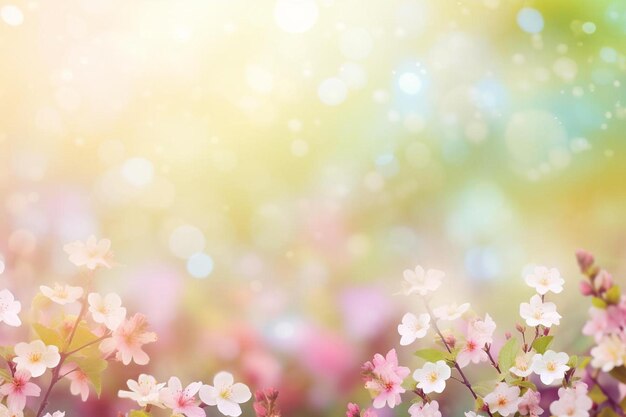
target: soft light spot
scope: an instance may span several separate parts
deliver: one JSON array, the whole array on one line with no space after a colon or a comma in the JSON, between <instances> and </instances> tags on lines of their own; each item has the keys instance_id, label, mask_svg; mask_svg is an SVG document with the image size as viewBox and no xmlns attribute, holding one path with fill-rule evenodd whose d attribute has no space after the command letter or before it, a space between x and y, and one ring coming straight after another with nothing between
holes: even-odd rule
<instances>
[{"instance_id":1,"label":"soft light spot","mask_svg":"<svg viewBox=\"0 0 626 417\"><path fill-rule=\"evenodd\" d=\"M214 264L213 259L208 255L204 253L197 253L189 257L187 261L187 270L189 274L195 278L202 279L208 277L213 270Z\"/></svg>"},{"instance_id":2,"label":"soft light spot","mask_svg":"<svg viewBox=\"0 0 626 417\"><path fill-rule=\"evenodd\" d=\"M0 10L0 15L3 21L7 24L11 26L18 26L22 24L24 19L24 15L20 8L14 5L4 5Z\"/></svg>"},{"instance_id":3,"label":"soft light spot","mask_svg":"<svg viewBox=\"0 0 626 417\"><path fill-rule=\"evenodd\" d=\"M583 22L582 28L583 32L587 34L591 34L595 33L596 29L596 27L595 23L591 22L585 22L584 24Z\"/></svg>"},{"instance_id":4,"label":"soft light spot","mask_svg":"<svg viewBox=\"0 0 626 417\"><path fill-rule=\"evenodd\" d=\"M276 23L281 30L290 33L302 33L311 29L315 24L319 15L319 10L317 4L314 0L277 0L274 10L274 18Z\"/></svg>"},{"instance_id":5,"label":"soft light spot","mask_svg":"<svg viewBox=\"0 0 626 417\"><path fill-rule=\"evenodd\" d=\"M122 174L128 183L137 187L144 187L152 182L154 174L154 168L151 162L145 158L135 157L136 158L131 158L125 161L122 167Z\"/></svg>"},{"instance_id":6,"label":"soft light spot","mask_svg":"<svg viewBox=\"0 0 626 417\"><path fill-rule=\"evenodd\" d=\"M171 233L169 241L169 247L172 253L177 257L184 259L191 257L194 254L202 252L205 247L205 238L201 230L191 225L183 225L178 227Z\"/></svg>"},{"instance_id":7,"label":"soft light spot","mask_svg":"<svg viewBox=\"0 0 626 417\"><path fill-rule=\"evenodd\" d=\"M291 151L293 155L298 157L302 157L307 155L309 151L309 147L308 143L304 140L300 139L297 139L291 142Z\"/></svg>"},{"instance_id":8,"label":"soft light spot","mask_svg":"<svg viewBox=\"0 0 626 417\"><path fill-rule=\"evenodd\" d=\"M409 95L413 95L418 94L421 90L422 86L422 82L420 78L416 73L410 72L404 72L398 79L398 85L401 91Z\"/></svg>"},{"instance_id":9,"label":"soft light spot","mask_svg":"<svg viewBox=\"0 0 626 417\"><path fill-rule=\"evenodd\" d=\"M525 32L533 34L540 33L544 26L544 20L542 14L537 10L533 8L528 7L524 7L518 12L517 17L517 22L521 29Z\"/></svg>"},{"instance_id":10,"label":"soft light spot","mask_svg":"<svg viewBox=\"0 0 626 417\"><path fill-rule=\"evenodd\" d=\"M335 106L340 104L346 99L348 90L346 85L344 81L336 77L332 77L324 80L320 84L318 88L318 95L321 101L325 104L331 106Z\"/></svg>"},{"instance_id":11,"label":"soft light spot","mask_svg":"<svg viewBox=\"0 0 626 417\"><path fill-rule=\"evenodd\" d=\"M366 58L370 53L372 48L373 42L371 35L366 29L360 28L352 28L343 32L340 38L340 48L341 52L346 58L351 59L358 60Z\"/></svg>"},{"instance_id":12,"label":"soft light spot","mask_svg":"<svg viewBox=\"0 0 626 417\"><path fill-rule=\"evenodd\" d=\"M265 68L258 65L249 65L246 70L246 80L250 88L255 91L262 94L267 94L272 91L274 82L273 75L270 71Z\"/></svg>"}]
</instances>

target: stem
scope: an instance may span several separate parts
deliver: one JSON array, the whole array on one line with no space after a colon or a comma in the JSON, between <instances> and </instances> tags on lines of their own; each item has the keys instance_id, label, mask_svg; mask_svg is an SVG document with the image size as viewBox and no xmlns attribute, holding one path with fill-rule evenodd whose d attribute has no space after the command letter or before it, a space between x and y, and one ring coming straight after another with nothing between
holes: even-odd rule
<instances>
[{"instance_id":1,"label":"stem","mask_svg":"<svg viewBox=\"0 0 626 417\"><path fill-rule=\"evenodd\" d=\"M456 360L452 360L454 366L459 373L462 379L462 383L466 386L472 395L475 400L478 399L478 395L476 394L464 373L461 368L458 364ZM449 353L453 353L437 324L437 320L433 320L433 327L441 339L448 352ZM434 316L426 298L424 298L425 307L428 313L431 317L435 317ZM493 417L493 415L490 411L487 405L485 403L486 410L489 416Z\"/></svg>"},{"instance_id":2,"label":"stem","mask_svg":"<svg viewBox=\"0 0 626 417\"><path fill-rule=\"evenodd\" d=\"M588 373L589 377L607 398L606 402L608 402L611 407L621 416L624 415L620 405L612 398L610 394L606 389L606 388L601 385L598 379L599 371L595 372L595 376L593 373Z\"/></svg>"},{"instance_id":3,"label":"stem","mask_svg":"<svg viewBox=\"0 0 626 417\"><path fill-rule=\"evenodd\" d=\"M83 350L83 349L99 342L107 338L111 335L111 331L107 331L104 335L81 346L77 348L65 353L65 356L68 357L77 352Z\"/></svg>"},{"instance_id":4,"label":"stem","mask_svg":"<svg viewBox=\"0 0 626 417\"><path fill-rule=\"evenodd\" d=\"M492 356L490 351L491 345L487 344L484 349L487 354L489 359L491 363L497 371L499 373L501 373L501 371L497 362L496 362Z\"/></svg>"}]
</instances>

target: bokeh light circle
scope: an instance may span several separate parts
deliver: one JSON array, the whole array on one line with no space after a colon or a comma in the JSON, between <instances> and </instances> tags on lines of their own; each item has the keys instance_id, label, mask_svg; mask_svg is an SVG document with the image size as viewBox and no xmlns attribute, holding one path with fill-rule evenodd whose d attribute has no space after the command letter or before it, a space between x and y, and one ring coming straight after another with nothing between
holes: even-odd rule
<instances>
[{"instance_id":1,"label":"bokeh light circle","mask_svg":"<svg viewBox=\"0 0 626 417\"><path fill-rule=\"evenodd\" d=\"M195 278L203 279L209 276L213 270L214 266L213 259L208 255L204 253L196 253L189 257L186 267L189 274Z\"/></svg>"},{"instance_id":2,"label":"bokeh light circle","mask_svg":"<svg viewBox=\"0 0 626 417\"><path fill-rule=\"evenodd\" d=\"M24 19L24 15L20 8L14 5L5 5L0 8L0 16L4 22L8 25L13 26L18 26L22 24Z\"/></svg>"},{"instance_id":3,"label":"bokeh light circle","mask_svg":"<svg viewBox=\"0 0 626 417\"><path fill-rule=\"evenodd\" d=\"M135 157L136 158L131 158L125 161L122 167L122 174L128 183L137 187L144 187L152 182L154 175L154 168L152 163L145 158Z\"/></svg>"},{"instance_id":4,"label":"bokeh light circle","mask_svg":"<svg viewBox=\"0 0 626 417\"><path fill-rule=\"evenodd\" d=\"M398 85L401 91L406 94L411 95L415 95L420 92L422 87L422 83L421 79L417 73L411 72L404 72L399 76L398 81Z\"/></svg>"},{"instance_id":5,"label":"bokeh light circle","mask_svg":"<svg viewBox=\"0 0 626 417\"><path fill-rule=\"evenodd\" d=\"M169 247L171 251L175 256L183 259L187 259L194 254L202 252L204 249L206 244L204 235L201 230L196 227L189 225L183 225L178 227L171 233L169 241Z\"/></svg>"},{"instance_id":6,"label":"bokeh light circle","mask_svg":"<svg viewBox=\"0 0 626 417\"><path fill-rule=\"evenodd\" d=\"M544 20L542 14L537 10L533 8L528 7L524 7L518 12L517 17L517 22L519 26L523 31L531 34L535 34L539 33L543 30L544 24Z\"/></svg>"},{"instance_id":7,"label":"bokeh light circle","mask_svg":"<svg viewBox=\"0 0 626 417\"><path fill-rule=\"evenodd\" d=\"M335 106L340 104L346 99L348 91L346 84L341 78L331 77L321 82L318 88L318 95L321 101L325 104L331 106Z\"/></svg>"}]
</instances>

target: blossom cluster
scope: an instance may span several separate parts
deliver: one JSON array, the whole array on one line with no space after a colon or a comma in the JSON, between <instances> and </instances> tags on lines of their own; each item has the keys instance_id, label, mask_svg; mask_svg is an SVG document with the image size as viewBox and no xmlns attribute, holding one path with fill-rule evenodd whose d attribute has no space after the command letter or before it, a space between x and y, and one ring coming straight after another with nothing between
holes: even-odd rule
<instances>
[{"instance_id":1,"label":"blossom cluster","mask_svg":"<svg viewBox=\"0 0 626 417\"><path fill-rule=\"evenodd\" d=\"M55 283L52 287L43 285L33 299L30 324L36 337L32 340L19 342L12 346L0 347L0 354L7 366L0 370L0 417L65 417L65 411L48 412L50 392L64 380L68 381L70 393L85 401L93 394L100 396L103 373L111 360L127 364L147 365L151 359L143 346L157 341L157 335L150 330L146 316L139 313L129 314L117 293L101 294L92 290L95 272L101 268L110 268L115 265L110 240L91 237L85 242L77 241L63 246L71 262L81 270L71 283ZM133 400L142 408L128 412L129 417L148 417L152 407L170 409L173 416L206 417L205 406L216 406L223 415L236 417L242 413L240 404L248 401L252 395L246 384L234 382L233 374L222 372L215 375L212 386L195 381L183 388L179 378L173 376L165 383L158 383L153 376L141 374L136 381L128 380L128 390L119 390L119 397ZM8 289L1 289L0 294L0 323L14 327L22 326L22 305Z\"/></svg>"},{"instance_id":2,"label":"blossom cluster","mask_svg":"<svg viewBox=\"0 0 626 417\"><path fill-rule=\"evenodd\" d=\"M566 352L551 349L554 338L554 330L561 322L562 316L558 313L556 304L548 299L563 292L565 281L558 269L537 265L525 275L525 283L535 292L528 301L519 304L519 316L524 321L516 325L515 335L507 331L502 337L496 334L496 323L488 313L481 317L473 311L468 303L433 306L433 295L442 285L446 273L435 269L425 269L420 266L404 272L401 294L419 299L422 312L406 312L397 328L400 345L427 344L414 353L424 362L412 371L407 367L399 365L396 350L392 349L385 355L377 354L363 366L363 380L373 399L371 407L362 412L356 404L348 404L347 417L377 417L376 410L385 407L394 408L403 401L402 395L413 394L412 403L408 410L410 417L442 417L445 400L434 397L445 391L451 380L457 382L466 388L474 400L475 407L465 412L466 417L493 416L530 416L551 415L555 417L623 416L626 409L626 400L615 398L612 391L599 382L599 372L609 372L617 381L626 382L626 301L608 273L594 266L592 256L586 252L578 252L580 267L587 279L581 283L581 293L594 297L589 320L581 333L595 337L597 345L591 349L591 357L571 355ZM470 381L466 368L481 364L492 370L493 377L486 381ZM541 399L554 386L559 386L556 400ZM432 343L424 341L430 334Z\"/></svg>"}]
</instances>

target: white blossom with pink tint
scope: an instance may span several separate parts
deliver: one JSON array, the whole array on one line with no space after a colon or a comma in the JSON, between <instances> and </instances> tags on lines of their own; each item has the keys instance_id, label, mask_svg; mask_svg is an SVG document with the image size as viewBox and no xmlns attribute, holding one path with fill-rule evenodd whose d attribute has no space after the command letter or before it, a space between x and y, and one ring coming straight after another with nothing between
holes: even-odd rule
<instances>
[{"instance_id":1,"label":"white blossom with pink tint","mask_svg":"<svg viewBox=\"0 0 626 417\"><path fill-rule=\"evenodd\" d=\"M80 396L82 401L87 401L90 392L89 385L89 378L86 373L79 368L76 364L72 363L65 363L61 368L60 374L66 375L66 377L70 382L70 391L72 395Z\"/></svg>"},{"instance_id":2,"label":"white blossom with pink tint","mask_svg":"<svg viewBox=\"0 0 626 417\"><path fill-rule=\"evenodd\" d=\"M398 359L395 349L391 349L384 358L381 354L376 354L371 362L366 362L363 367L365 382L365 388L369 390L374 398L373 404L374 408L382 408L386 405L392 408L401 403L401 394L406 391L402 386L402 382L410 372L409 368L398 365Z\"/></svg>"},{"instance_id":3,"label":"white blossom with pink tint","mask_svg":"<svg viewBox=\"0 0 626 417\"><path fill-rule=\"evenodd\" d=\"M119 295L115 293L110 293L103 297L97 293L90 293L88 296L89 310L93 319L97 323L104 324L109 330L114 331L120 326L126 317L126 308L122 307L122 301Z\"/></svg>"},{"instance_id":4,"label":"white blossom with pink tint","mask_svg":"<svg viewBox=\"0 0 626 417\"><path fill-rule=\"evenodd\" d=\"M564 377L565 373L569 368L567 364L569 360L569 355L564 352L557 352L549 350L542 354L535 354L532 360L532 368L533 372L539 375L542 382L547 385L551 384L555 381L559 381Z\"/></svg>"},{"instance_id":5,"label":"white blossom with pink tint","mask_svg":"<svg viewBox=\"0 0 626 417\"><path fill-rule=\"evenodd\" d=\"M95 236L91 235L86 242L76 241L66 244L63 248L65 252L69 255L70 262L77 266L84 266L90 270L94 270L99 267L111 268L112 262L111 241L106 239L97 240Z\"/></svg>"},{"instance_id":6,"label":"white blossom with pink tint","mask_svg":"<svg viewBox=\"0 0 626 417\"><path fill-rule=\"evenodd\" d=\"M13 361L16 365L17 370L28 370L33 377L38 377L44 374L46 369L56 367L60 361L60 356L58 347L53 345L46 346L41 340L36 340L29 343L21 342L15 345L14 351L16 356Z\"/></svg>"},{"instance_id":7,"label":"white blossom with pink tint","mask_svg":"<svg viewBox=\"0 0 626 417\"><path fill-rule=\"evenodd\" d=\"M520 308L520 315L526 322L528 326L535 327L539 325L547 327L560 324L561 315L556 310L556 305L551 302L543 302L539 295L535 295L531 298L530 303L521 303Z\"/></svg>"},{"instance_id":8,"label":"white blossom with pink tint","mask_svg":"<svg viewBox=\"0 0 626 417\"><path fill-rule=\"evenodd\" d=\"M196 398L196 395L202 386L202 382L195 382L191 383L183 390L181 382L177 377L171 377L168 382L168 385L162 389L159 394L159 399L164 406L171 409L174 414L178 413L188 417L206 417L204 410L200 406L201 401Z\"/></svg>"},{"instance_id":9,"label":"white blossom with pink tint","mask_svg":"<svg viewBox=\"0 0 626 417\"><path fill-rule=\"evenodd\" d=\"M442 359L434 363L430 362L425 363L423 367L415 370L413 374L414 381L417 381L417 387L423 390L426 394L434 392L441 393L445 389L446 381L451 377L451 368Z\"/></svg>"},{"instance_id":10,"label":"white blossom with pink tint","mask_svg":"<svg viewBox=\"0 0 626 417\"><path fill-rule=\"evenodd\" d=\"M10 411L11 410L23 410L26 405L27 397L38 397L41 392L41 388L34 383L30 382L31 376L30 372L26 370L18 370L14 375L12 380L8 381L0 387L0 394L7 397L6 403Z\"/></svg>"},{"instance_id":11,"label":"white blossom with pink tint","mask_svg":"<svg viewBox=\"0 0 626 417\"><path fill-rule=\"evenodd\" d=\"M0 290L0 322L3 322L10 326L18 327L22 324L20 319L18 315L21 310L21 303L15 299L13 294L7 289Z\"/></svg>"},{"instance_id":12,"label":"white blossom with pink tint","mask_svg":"<svg viewBox=\"0 0 626 417\"><path fill-rule=\"evenodd\" d=\"M496 328L496 324L489 314L486 314L484 320L477 319L469 322L468 329L468 337L474 340L481 345L489 344L493 344L493 335Z\"/></svg>"},{"instance_id":13,"label":"white blossom with pink tint","mask_svg":"<svg viewBox=\"0 0 626 417\"><path fill-rule=\"evenodd\" d=\"M593 347L590 352L592 357L591 364L594 368L600 368L605 372L610 372L613 368L618 367L624 364L626 359L626 341L621 337L615 334L611 334L601 339L597 346Z\"/></svg>"},{"instance_id":14,"label":"white blossom with pink tint","mask_svg":"<svg viewBox=\"0 0 626 417\"><path fill-rule=\"evenodd\" d=\"M536 266L531 273L526 276L525 279L526 284L536 290L538 294L543 295L549 292L557 294L561 293L563 289L564 280L561 276L557 268L548 268L544 266Z\"/></svg>"},{"instance_id":15,"label":"white blossom with pink tint","mask_svg":"<svg viewBox=\"0 0 626 417\"><path fill-rule=\"evenodd\" d=\"M522 396L518 405L518 410L521 416L525 416L536 417L542 414L544 410L539 406L541 398L541 396L539 392L528 389Z\"/></svg>"},{"instance_id":16,"label":"white blossom with pink tint","mask_svg":"<svg viewBox=\"0 0 626 417\"><path fill-rule=\"evenodd\" d=\"M442 414L439 410L439 403L434 400L429 402L423 403L416 403L411 406L408 411L411 417L442 417Z\"/></svg>"},{"instance_id":17,"label":"white blossom with pink tint","mask_svg":"<svg viewBox=\"0 0 626 417\"><path fill-rule=\"evenodd\" d=\"M398 325L398 332L401 336L400 345L404 346L412 344L416 339L425 337L430 326L430 315L423 313L417 316L411 313L406 313L402 319L402 323Z\"/></svg>"},{"instance_id":18,"label":"white blossom with pink tint","mask_svg":"<svg viewBox=\"0 0 626 417\"><path fill-rule=\"evenodd\" d=\"M587 385L579 381L574 388L560 388L558 392L559 399L550 405L550 413L556 417L589 417L589 411L594 404L587 394Z\"/></svg>"},{"instance_id":19,"label":"white blossom with pink tint","mask_svg":"<svg viewBox=\"0 0 626 417\"><path fill-rule=\"evenodd\" d=\"M220 372L214 376L213 385L204 385L200 388L199 395L201 400L208 405L213 406L217 405L219 412L226 416L237 417L242 413L240 404L249 401L252 396L250 389L244 383L235 383L233 375L227 372Z\"/></svg>"},{"instance_id":20,"label":"white blossom with pink tint","mask_svg":"<svg viewBox=\"0 0 626 417\"><path fill-rule=\"evenodd\" d=\"M402 282L403 288L403 293L406 295L418 294L423 296L435 291L440 287L445 274L443 271L432 269L425 270L419 265L413 270L406 269L403 274L405 280Z\"/></svg>"},{"instance_id":21,"label":"white blossom with pink tint","mask_svg":"<svg viewBox=\"0 0 626 417\"><path fill-rule=\"evenodd\" d=\"M62 285L56 282L53 289L47 286L40 286L40 290L42 294L57 304L64 305L73 303L77 301L81 298L83 294L83 290L81 287L77 287L68 285Z\"/></svg>"},{"instance_id":22,"label":"white blossom with pink tint","mask_svg":"<svg viewBox=\"0 0 626 417\"><path fill-rule=\"evenodd\" d=\"M49 414L51 413L47 413L42 417L65 417L65 412L57 411L53 412L55 413Z\"/></svg>"},{"instance_id":23,"label":"white blossom with pink tint","mask_svg":"<svg viewBox=\"0 0 626 417\"><path fill-rule=\"evenodd\" d=\"M489 358L486 352L483 348L484 344L482 340L472 335L468 335L467 339L463 343L460 350L457 355L456 359L458 364L461 368L466 367L470 362L476 364L481 362L485 362L489 360Z\"/></svg>"},{"instance_id":24,"label":"white blossom with pink tint","mask_svg":"<svg viewBox=\"0 0 626 417\"><path fill-rule=\"evenodd\" d=\"M162 408L163 404L161 403L159 395L161 390L166 384L164 383L157 383L156 379L153 376L145 374L140 374L137 381L129 379L126 384L131 391L119 390L118 393L118 397L123 398L127 398L132 400L142 407L149 405L155 405Z\"/></svg>"},{"instance_id":25,"label":"white blossom with pink tint","mask_svg":"<svg viewBox=\"0 0 626 417\"><path fill-rule=\"evenodd\" d=\"M532 361L535 354L534 352L527 352L521 354L516 357L513 366L508 370L513 374L520 377L526 377L530 375L533 371L532 366Z\"/></svg>"},{"instance_id":26,"label":"white blossom with pink tint","mask_svg":"<svg viewBox=\"0 0 626 417\"><path fill-rule=\"evenodd\" d=\"M433 311L434 316L438 319L441 320L453 321L459 318L470 309L470 303L464 303L460 305L453 303L451 304L445 305L435 308Z\"/></svg>"},{"instance_id":27,"label":"white blossom with pink tint","mask_svg":"<svg viewBox=\"0 0 626 417\"><path fill-rule=\"evenodd\" d=\"M149 356L143 350L143 345L157 341L157 337L155 333L148 330L148 322L144 315L138 313L126 320L113 332L111 337L106 339L100 344L100 348L103 352L108 353L116 352L117 358L127 365L132 361L139 365L146 365L149 361Z\"/></svg>"},{"instance_id":28,"label":"white blossom with pink tint","mask_svg":"<svg viewBox=\"0 0 626 417\"><path fill-rule=\"evenodd\" d=\"M489 409L492 413L496 413L496 412L505 417L511 414L515 414L518 410L518 405L520 401L519 394L520 396L520 388L516 386L510 386L503 382L497 384L496 389L484 397L484 402L488 405Z\"/></svg>"},{"instance_id":29,"label":"white blossom with pink tint","mask_svg":"<svg viewBox=\"0 0 626 417\"><path fill-rule=\"evenodd\" d=\"M12 410L8 408L4 405L0 403L0 417L24 417L24 415L22 410Z\"/></svg>"}]
</instances>

